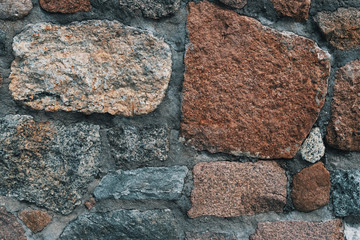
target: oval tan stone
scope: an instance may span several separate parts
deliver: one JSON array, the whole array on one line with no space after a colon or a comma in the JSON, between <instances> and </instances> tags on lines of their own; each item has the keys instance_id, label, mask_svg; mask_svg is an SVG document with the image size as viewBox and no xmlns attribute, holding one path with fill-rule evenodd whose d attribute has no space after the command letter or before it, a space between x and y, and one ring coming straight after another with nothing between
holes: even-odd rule
<instances>
[{"instance_id":1,"label":"oval tan stone","mask_svg":"<svg viewBox=\"0 0 360 240\"><path fill-rule=\"evenodd\" d=\"M61 110L88 113L107 113L128 116L146 114L154 110L163 99L170 79L172 62L170 47L164 40L156 37L150 32L126 26L116 21L98 20L78 22L65 26L54 25L49 23L42 23L28 26L25 30L14 38L13 47L15 58L11 67L11 82L9 87L15 100L19 100L24 104L38 110L54 111Z\"/></svg>"}]
</instances>

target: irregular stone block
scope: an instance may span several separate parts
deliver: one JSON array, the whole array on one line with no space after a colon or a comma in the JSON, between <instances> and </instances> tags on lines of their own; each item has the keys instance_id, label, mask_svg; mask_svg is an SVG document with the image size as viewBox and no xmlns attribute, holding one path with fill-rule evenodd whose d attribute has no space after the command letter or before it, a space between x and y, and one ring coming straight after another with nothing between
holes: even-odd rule
<instances>
[{"instance_id":1,"label":"irregular stone block","mask_svg":"<svg viewBox=\"0 0 360 240\"><path fill-rule=\"evenodd\" d=\"M41 231L50 223L52 218L46 211L34 210L22 210L18 216L21 221L29 228L30 228L32 232L36 233Z\"/></svg>"},{"instance_id":2,"label":"irregular stone block","mask_svg":"<svg viewBox=\"0 0 360 240\"><path fill-rule=\"evenodd\" d=\"M344 226L344 231L345 239L348 240L356 240L360 239L360 225L358 224L351 224L345 223Z\"/></svg>"},{"instance_id":3,"label":"irregular stone block","mask_svg":"<svg viewBox=\"0 0 360 240\"><path fill-rule=\"evenodd\" d=\"M324 156L325 152L325 147L323 142L321 133L319 128L316 127L311 130L308 136L303 143L300 149L300 152L303 159L309 162L314 163L318 161Z\"/></svg>"},{"instance_id":4,"label":"irregular stone block","mask_svg":"<svg viewBox=\"0 0 360 240\"><path fill-rule=\"evenodd\" d=\"M331 146L338 149L352 151L360 151L360 60L356 60L339 69L336 74L333 99L331 105L331 118L327 129L328 133L326 137L327 143Z\"/></svg>"},{"instance_id":5,"label":"irregular stone block","mask_svg":"<svg viewBox=\"0 0 360 240\"><path fill-rule=\"evenodd\" d=\"M170 15L174 13L179 9L181 0L120 0L120 6L127 8L128 8L133 11L140 10L145 17L156 19Z\"/></svg>"},{"instance_id":6,"label":"irregular stone block","mask_svg":"<svg viewBox=\"0 0 360 240\"><path fill-rule=\"evenodd\" d=\"M151 199L174 200L178 199L180 197L184 184L184 179L188 171L188 169L184 166L175 166L171 167L154 167L144 168L126 171L119 170L117 173L106 175L101 181L99 185L94 192L95 197L101 199L113 197L116 199L133 200Z\"/></svg>"},{"instance_id":7,"label":"irregular stone block","mask_svg":"<svg viewBox=\"0 0 360 240\"><path fill-rule=\"evenodd\" d=\"M233 234L223 233L205 232L186 232L185 235L185 240L237 240L238 238Z\"/></svg>"},{"instance_id":8,"label":"irregular stone block","mask_svg":"<svg viewBox=\"0 0 360 240\"><path fill-rule=\"evenodd\" d=\"M259 222L255 233L250 236L250 240L261 240L274 239L278 240L301 239L315 239L338 240L343 240L344 238L342 231L342 221L339 219L322 222L315 222L293 221L285 221L263 222Z\"/></svg>"},{"instance_id":9,"label":"irregular stone block","mask_svg":"<svg viewBox=\"0 0 360 240\"><path fill-rule=\"evenodd\" d=\"M327 89L327 81L330 69L330 63L328 54L320 49L314 41L288 32L280 32L264 26L255 19L237 14L233 11L222 9L206 1L197 4L193 2L189 3L189 12L187 24L190 42L185 58L186 71L183 86L183 96L181 134L187 141L199 150L207 150L212 153L223 152L239 155L243 154L263 158L291 158L295 155L314 124L324 103Z\"/></svg>"},{"instance_id":10,"label":"irregular stone block","mask_svg":"<svg viewBox=\"0 0 360 240\"><path fill-rule=\"evenodd\" d=\"M294 18L298 21L303 21L308 19L310 7L311 5L311 0L271 0L277 12L281 15L289 17Z\"/></svg>"},{"instance_id":11,"label":"irregular stone block","mask_svg":"<svg viewBox=\"0 0 360 240\"><path fill-rule=\"evenodd\" d=\"M328 12L326 11L318 13L315 19L326 38L329 43L336 48L343 50L348 50L360 47L360 27L359 29L360 21L360 10L353 8L340 8L333 12Z\"/></svg>"},{"instance_id":12,"label":"irregular stone block","mask_svg":"<svg viewBox=\"0 0 360 240\"><path fill-rule=\"evenodd\" d=\"M270 161L260 161L255 163L251 162L242 163L230 162L213 162L196 164L193 170L194 186L191 196L192 208L188 211L188 215L192 218L207 215L222 217L227 217L246 216L269 211L282 212L286 202L286 193L287 180L285 172L276 162Z\"/></svg>"},{"instance_id":13,"label":"irregular stone block","mask_svg":"<svg viewBox=\"0 0 360 240\"><path fill-rule=\"evenodd\" d=\"M14 38L13 49L16 57L11 66L11 82L9 86L14 98L26 105L38 110L55 111L59 110L89 113L107 113L128 116L146 114L154 110L163 99L170 79L172 62L170 47L164 41L143 30L125 26L117 21L97 20L77 22L64 26L42 23L28 26L25 30Z\"/></svg>"},{"instance_id":14,"label":"irregular stone block","mask_svg":"<svg viewBox=\"0 0 360 240\"><path fill-rule=\"evenodd\" d=\"M293 186L291 195L294 205L297 210L305 212L309 212L320 208L328 204L329 200L330 190L330 175L329 171L325 168L323 163L320 162L302 170L294 176L293 181Z\"/></svg>"},{"instance_id":15,"label":"irregular stone block","mask_svg":"<svg viewBox=\"0 0 360 240\"><path fill-rule=\"evenodd\" d=\"M70 240L85 239L89 240L108 239L151 239L156 240L175 239L179 239L179 227L172 213L168 208L164 210L149 210L145 211L131 210L118 210L106 213L94 213L80 216L69 224L64 230L59 239L62 240Z\"/></svg>"},{"instance_id":16,"label":"irregular stone block","mask_svg":"<svg viewBox=\"0 0 360 240\"><path fill-rule=\"evenodd\" d=\"M2 0L0 3L0 19L11 20L19 19L24 17L29 14L33 7L32 1L30 0Z\"/></svg>"},{"instance_id":17,"label":"irregular stone block","mask_svg":"<svg viewBox=\"0 0 360 240\"><path fill-rule=\"evenodd\" d=\"M100 141L99 126L82 123L66 126L57 122L35 122L31 116L9 115L4 118L0 118L0 177L0 195L5 195L30 202L62 214L69 214L77 205L81 204L81 197L87 190L88 184L93 181L98 171L98 161L100 157Z\"/></svg>"},{"instance_id":18,"label":"irregular stone block","mask_svg":"<svg viewBox=\"0 0 360 240\"><path fill-rule=\"evenodd\" d=\"M9 240L15 239L18 240L24 240L28 239L24 236L25 232L23 228L14 215L6 211L5 207L0 207L0 239Z\"/></svg>"},{"instance_id":19,"label":"irregular stone block","mask_svg":"<svg viewBox=\"0 0 360 240\"><path fill-rule=\"evenodd\" d=\"M94 198L90 198L89 200L84 203L85 207L89 210L91 210L96 204L96 202Z\"/></svg>"},{"instance_id":20,"label":"irregular stone block","mask_svg":"<svg viewBox=\"0 0 360 240\"><path fill-rule=\"evenodd\" d=\"M243 8L247 3L247 0L221 0L219 1L231 7L239 9Z\"/></svg>"},{"instance_id":21,"label":"irregular stone block","mask_svg":"<svg viewBox=\"0 0 360 240\"><path fill-rule=\"evenodd\" d=\"M91 5L90 0L39 0L40 5L45 11L56 13L56 12L61 13L74 13L82 11L87 12L91 10Z\"/></svg>"}]
</instances>

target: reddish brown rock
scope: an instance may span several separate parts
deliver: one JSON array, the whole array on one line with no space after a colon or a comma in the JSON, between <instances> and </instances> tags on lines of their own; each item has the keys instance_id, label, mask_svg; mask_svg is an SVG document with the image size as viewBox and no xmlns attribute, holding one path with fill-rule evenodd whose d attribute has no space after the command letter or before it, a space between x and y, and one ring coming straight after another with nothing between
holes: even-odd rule
<instances>
[{"instance_id":1,"label":"reddish brown rock","mask_svg":"<svg viewBox=\"0 0 360 240\"><path fill-rule=\"evenodd\" d=\"M335 80L334 93L331 108L331 118L327 130L328 132L326 138L328 144L333 147L341 150L360 151L360 60L356 60L340 68L337 72Z\"/></svg>"},{"instance_id":2,"label":"reddish brown rock","mask_svg":"<svg viewBox=\"0 0 360 240\"><path fill-rule=\"evenodd\" d=\"M247 0L221 0L219 1L225 4L234 8L240 9L244 7L247 3Z\"/></svg>"},{"instance_id":3,"label":"reddish brown rock","mask_svg":"<svg viewBox=\"0 0 360 240\"><path fill-rule=\"evenodd\" d=\"M294 176L293 181L292 198L294 205L297 210L305 212L309 212L315 210L324 206L328 204L329 200L330 184L330 174L321 161L309 167L304 169Z\"/></svg>"},{"instance_id":4,"label":"reddish brown rock","mask_svg":"<svg viewBox=\"0 0 360 240\"><path fill-rule=\"evenodd\" d=\"M49 12L66 13L72 13L81 12L79 11L87 12L91 10L91 7L90 0L39 0L40 4L41 7L45 10Z\"/></svg>"},{"instance_id":5,"label":"reddish brown rock","mask_svg":"<svg viewBox=\"0 0 360 240\"><path fill-rule=\"evenodd\" d=\"M311 0L271 0L277 12L281 15L289 17L294 18L298 21L303 21L307 19L308 19L310 6L311 4Z\"/></svg>"},{"instance_id":6,"label":"reddish brown rock","mask_svg":"<svg viewBox=\"0 0 360 240\"><path fill-rule=\"evenodd\" d=\"M96 202L94 198L90 198L89 200L84 203L85 207L89 210L91 210L96 204Z\"/></svg>"},{"instance_id":7,"label":"reddish brown rock","mask_svg":"<svg viewBox=\"0 0 360 240\"><path fill-rule=\"evenodd\" d=\"M230 162L223 162L199 163L193 168L194 188L191 195L192 208L188 211L188 215L192 218L207 215L222 217L246 216L269 211L282 212L286 202L286 194L287 179L284 170L278 166L276 162L272 161L260 161L255 163L251 162L242 163Z\"/></svg>"},{"instance_id":8,"label":"reddish brown rock","mask_svg":"<svg viewBox=\"0 0 360 240\"><path fill-rule=\"evenodd\" d=\"M295 239L308 240L310 239L343 240L344 238L342 230L342 224L341 220L337 219L324 222L315 222L293 221L286 221L264 222L260 222L257 227L256 232L250 236L250 240L284 240Z\"/></svg>"},{"instance_id":9,"label":"reddish brown rock","mask_svg":"<svg viewBox=\"0 0 360 240\"><path fill-rule=\"evenodd\" d=\"M19 223L14 215L6 211L4 207L0 207L0 240L24 240L28 239L24 236L25 232L20 223Z\"/></svg>"},{"instance_id":10,"label":"reddish brown rock","mask_svg":"<svg viewBox=\"0 0 360 240\"><path fill-rule=\"evenodd\" d=\"M340 8L334 12L326 12L328 11L321 12L315 17L315 21L318 23L321 30L324 34L328 42L336 48L343 50L348 50L360 47L360 10L353 8Z\"/></svg>"},{"instance_id":11,"label":"reddish brown rock","mask_svg":"<svg viewBox=\"0 0 360 240\"><path fill-rule=\"evenodd\" d=\"M42 231L50 222L52 218L47 212L38 210L22 210L18 216L21 221L29 228L30 228L32 232L36 233Z\"/></svg>"},{"instance_id":12,"label":"reddish brown rock","mask_svg":"<svg viewBox=\"0 0 360 240\"><path fill-rule=\"evenodd\" d=\"M207 150L213 153L218 152L224 152L239 155L243 154L265 158L292 158L296 153L316 120L325 98L330 67L329 56L318 47L314 41L291 33L282 33L264 26L255 19L239 15L233 11L222 9L208 2L204 1L197 4L189 3L188 25L190 42L185 58L186 69L183 87L183 118L181 126L182 136L199 150Z\"/></svg>"}]
</instances>

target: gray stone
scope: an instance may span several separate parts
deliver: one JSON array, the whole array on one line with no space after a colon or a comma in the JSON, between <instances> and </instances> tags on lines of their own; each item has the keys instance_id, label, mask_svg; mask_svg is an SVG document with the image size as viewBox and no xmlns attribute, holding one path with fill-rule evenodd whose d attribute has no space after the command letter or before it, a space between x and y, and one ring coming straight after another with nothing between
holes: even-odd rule
<instances>
[{"instance_id":1,"label":"gray stone","mask_svg":"<svg viewBox=\"0 0 360 240\"><path fill-rule=\"evenodd\" d=\"M0 19L9 19L11 20L23 18L24 16L28 15L32 8L33 8L32 1L30 0L1 0L0 3Z\"/></svg>"},{"instance_id":2,"label":"gray stone","mask_svg":"<svg viewBox=\"0 0 360 240\"><path fill-rule=\"evenodd\" d=\"M149 18L158 19L169 15L172 14L178 10L180 6L180 0L120 0L120 6L125 7L133 11L140 10L142 13L142 15Z\"/></svg>"},{"instance_id":3,"label":"gray stone","mask_svg":"<svg viewBox=\"0 0 360 240\"><path fill-rule=\"evenodd\" d=\"M60 237L60 240L75 240L79 239L90 240L97 240L136 239L157 240L155 239L168 240L179 239L179 227L172 213L168 208L163 210L149 210L145 211L131 210L118 210L106 213L94 213L80 216L66 227Z\"/></svg>"},{"instance_id":4,"label":"gray stone","mask_svg":"<svg viewBox=\"0 0 360 240\"><path fill-rule=\"evenodd\" d=\"M301 155L303 159L309 162L314 163L318 161L324 156L325 152L325 147L323 142L321 133L319 128L316 127L311 130L308 136L303 143L300 150Z\"/></svg>"},{"instance_id":5,"label":"gray stone","mask_svg":"<svg viewBox=\"0 0 360 240\"><path fill-rule=\"evenodd\" d=\"M340 217L351 216L360 216L360 170L351 170L347 171L337 170L331 173L332 195L334 211L336 216Z\"/></svg>"},{"instance_id":6,"label":"gray stone","mask_svg":"<svg viewBox=\"0 0 360 240\"><path fill-rule=\"evenodd\" d=\"M239 9L243 8L247 3L247 0L221 0L219 1L231 7Z\"/></svg>"},{"instance_id":7,"label":"gray stone","mask_svg":"<svg viewBox=\"0 0 360 240\"><path fill-rule=\"evenodd\" d=\"M55 122L35 122L31 116L9 115L0 119L0 194L34 203L39 206L64 214L69 214L76 206L80 204L82 195L87 191L88 184L93 181L98 169L98 161L100 153L100 141L99 126L82 123L78 123L68 126Z\"/></svg>"},{"instance_id":8,"label":"gray stone","mask_svg":"<svg viewBox=\"0 0 360 240\"><path fill-rule=\"evenodd\" d=\"M13 47L15 59L12 63L9 88L14 99L37 110L55 111L59 110L83 112L87 114L94 113L106 113L129 116L146 114L154 110L160 103L165 95L172 71L172 64L170 47L164 40L156 37L152 33L139 29L126 26L116 21L98 20L92 20L81 22L75 22L65 26L42 23L28 26L25 30L14 38Z\"/></svg>"},{"instance_id":9,"label":"gray stone","mask_svg":"<svg viewBox=\"0 0 360 240\"><path fill-rule=\"evenodd\" d=\"M359 240L360 238L360 224L353 224L345 223L344 226L344 231L345 239L348 240Z\"/></svg>"},{"instance_id":10,"label":"gray stone","mask_svg":"<svg viewBox=\"0 0 360 240\"><path fill-rule=\"evenodd\" d=\"M185 240L235 240L239 239L233 234L229 233L224 233L206 232L186 232L185 235Z\"/></svg>"},{"instance_id":11,"label":"gray stone","mask_svg":"<svg viewBox=\"0 0 360 240\"><path fill-rule=\"evenodd\" d=\"M116 199L130 200L151 199L174 200L179 199L184 185L184 179L188 171L188 169L184 166L175 166L171 167L154 167L144 168L126 171L119 170L117 173L106 175L101 181L98 187L95 189L94 194L96 198L101 199L112 197Z\"/></svg>"}]
</instances>

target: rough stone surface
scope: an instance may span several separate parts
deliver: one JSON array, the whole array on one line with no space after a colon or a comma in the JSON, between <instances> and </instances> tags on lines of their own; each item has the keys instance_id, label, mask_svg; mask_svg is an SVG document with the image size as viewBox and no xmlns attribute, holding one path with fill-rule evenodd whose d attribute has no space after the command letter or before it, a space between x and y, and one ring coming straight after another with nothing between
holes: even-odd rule
<instances>
[{"instance_id":1,"label":"rough stone surface","mask_svg":"<svg viewBox=\"0 0 360 240\"><path fill-rule=\"evenodd\" d=\"M231 7L239 9L243 8L247 3L247 0L221 0L219 1Z\"/></svg>"},{"instance_id":2,"label":"rough stone surface","mask_svg":"<svg viewBox=\"0 0 360 240\"><path fill-rule=\"evenodd\" d=\"M0 207L0 239L3 240L24 240L28 239L24 236L25 232L20 223L19 223L14 215L6 211L5 207Z\"/></svg>"},{"instance_id":3,"label":"rough stone surface","mask_svg":"<svg viewBox=\"0 0 360 240\"><path fill-rule=\"evenodd\" d=\"M334 211L335 215L339 217L343 217L352 215L353 216L360 216L360 201L359 197L360 193L360 170L351 170L347 171L339 170L331 172L332 196Z\"/></svg>"},{"instance_id":4,"label":"rough stone surface","mask_svg":"<svg viewBox=\"0 0 360 240\"><path fill-rule=\"evenodd\" d=\"M222 217L234 217L244 215L251 215L269 211L282 212L286 202L286 193L287 179L284 170L278 166L276 162L270 161L260 161L255 163L251 162L240 163L230 162L213 162L207 163L203 162L196 165L193 170L194 184L194 188L191 195L192 208L188 211L188 215L192 218L207 215Z\"/></svg>"},{"instance_id":5,"label":"rough stone surface","mask_svg":"<svg viewBox=\"0 0 360 240\"><path fill-rule=\"evenodd\" d=\"M224 233L203 232L186 232L185 235L185 240L236 240L238 239L234 234Z\"/></svg>"},{"instance_id":6,"label":"rough stone surface","mask_svg":"<svg viewBox=\"0 0 360 240\"><path fill-rule=\"evenodd\" d=\"M345 223L344 226L344 231L345 239L348 240L356 240L360 239L360 225L358 224L351 224Z\"/></svg>"},{"instance_id":7,"label":"rough stone surface","mask_svg":"<svg viewBox=\"0 0 360 240\"><path fill-rule=\"evenodd\" d=\"M187 50L185 58L186 69L183 87L183 117L181 126L182 136L198 149L213 152L225 152L237 155L245 154L262 158L291 158L295 155L303 141L310 131L324 103L330 67L329 56L316 45L312 40L289 33L282 33L264 26L255 19L239 15L233 11L222 9L208 2L204 1L200 3L190 3L188 19L189 38L191 43Z\"/></svg>"},{"instance_id":8,"label":"rough stone surface","mask_svg":"<svg viewBox=\"0 0 360 240\"><path fill-rule=\"evenodd\" d=\"M326 12L328 11L320 12L315 18L315 20L318 24L321 30L325 36L328 42L333 46L341 50L348 50L360 47L360 27L359 29L360 21L360 10L353 8L340 8L334 12Z\"/></svg>"},{"instance_id":9,"label":"rough stone surface","mask_svg":"<svg viewBox=\"0 0 360 240\"><path fill-rule=\"evenodd\" d=\"M281 15L289 17L294 18L298 21L303 21L308 19L310 6L311 6L311 0L271 0L277 12Z\"/></svg>"},{"instance_id":10,"label":"rough stone surface","mask_svg":"<svg viewBox=\"0 0 360 240\"><path fill-rule=\"evenodd\" d=\"M294 176L293 181L293 186L291 194L294 206L297 210L305 212L309 212L315 210L324 206L328 204L329 200L330 190L330 175L329 171L325 168L322 162L319 162L309 167L304 169Z\"/></svg>"},{"instance_id":11,"label":"rough stone surface","mask_svg":"<svg viewBox=\"0 0 360 240\"><path fill-rule=\"evenodd\" d=\"M54 111L59 110L89 113L106 113L129 116L146 114L154 110L163 99L170 79L172 62L170 47L162 40L143 30L125 26L116 21L97 20L76 22L66 26L55 25L48 23L41 23L29 26L21 33L14 38L13 49L16 57L11 66L11 83L9 87L14 98L26 105L38 110Z\"/></svg>"},{"instance_id":12,"label":"rough stone surface","mask_svg":"<svg viewBox=\"0 0 360 240\"><path fill-rule=\"evenodd\" d=\"M84 203L85 207L89 210L91 210L96 204L96 202L94 198L90 198L89 200Z\"/></svg>"},{"instance_id":13,"label":"rough stone surface","mask_svg":"<svg viewBox=\"0 0 360 240\"><path fill-rule=\"evenodd\" d=\"M96 213L79 216L76 220L71 222L64 230L60 238L62 240L66 240L87 239L91 240L106 239L157 239L161 240L170 239L179 239L179 232L176 220L169 209L163 210L149 210L145 211L131 210L118 210L107 213Z\"/></svg>"},{"instance_id":14,"label":"rough stone surface","mask_svg":"<svg viewBox=\"0 0 360 240\"><path fill-rule=\"evenodd\" d=\"M18 216L21 221L29 228L35 233L42 231L50 222L52 218L46 211L34 210L22 210Z\"/></svg>"},{"instance_id":15,"label":"rough stone surface","mask_svg":"<svg viewBox=\"0 0 360 240\"><path fill-rule=\"evenodd\" d=\"M180 6L180 0L120 0L120 6L123 7L128 8L133 11L140 10L145 17L156 19L167 16L172 14L178 10Z\"/></svg>"},{"instance_id":16,"label":"rough stone surface","mask_svg":"<svg viewBox=\"0 0 360 240\"><path fill-rule=\"evenodd\" d=\"M95 197L101 199L112 197L116 199L132 200L149 199L175 200L180 197L184 184L184 179L188 171L187 167L181 166L174 166L172 167L156 167L144 168L126 171L120 170L113 174L109 174L102 179L99 185L94 192Z\"/></svg>"},{"instance_id":17,"label":"rough stone surface","mask_svg":"<svg viewBox=\"0 0 360 240\"><path fill-rule=\"evenodd\" d=\"M335 81L334 92L331 108L331 118L327 129L328 133L326 137L327 143L331 146L343 150L360 151L360 60L356 60L340 68L337 72Z\"/></svg>"},{"instance_id":18,"label":"rough stone surface","mask_svg":"<svg viewBox=\"0 0 360 240\"><path fill-rule=\"evenodd\" d=\"M68 13L74 13L82 11L87 12L91 10L91 7L90 0L39 0L40 6L45 10L49 12Z\"/></svg>"},{"instance_id":19,"label":"rough stone surface","mask_svg":"<svg viewBox=\"0 0 360 240\"><path fill-rule=\"evenodd\" d=\"M164 161L167 159L169 150L169 135L170 131L169 128L155 125L147 125L143 127L129 126L121 126L110 129L107 133L108 138L111 148L111 153L117 164L121 166L124 163L138 162L141 163L155 161Z\"/></svg>"},{"instance_id":20,"label":"rough stone surface","mask_svg":"<svg viewBox=\"0 0 360 240\"><path fill-rule=\"evenodd\" d=\"M31 0L1 0L0 3L0 19L13 20L22 18L29 14L33 7L32 2Z\"/></svg>"},{"instance_id":21,"label":"rough stone surface","mask_svg":"<svg viewBox=\"0 0 360 240\"><path fill-rule=\"evenodd\" d=\"M64 214L69 214L73 208L81 203L81 196L87 191L87 186L94 178L98 170L98 161L100 153L100 141L99 126L82 123L78 123L68 126L55 122L35 122L31 116L9 115L0 119L0 177L0 195L5 195L30 202Z\"/></svg>"},{"instance_id":22,"label":"rough stone surface","mask_svg":"<svg viewBox=\"0 0 360 240\"><path fill-rule=\"evenodd\" d=\"M303 143L300 149L300 152L303 159L309 162L314 163L318 161L324 156L325 152L325 147L323 142L321 133L319 128L316 127L311 130L308 136Z\"/></svg>"},{"instance_id":23,"label":"rough stone surface","mask_svg":"<svg viewBox=\"0 0 360 240\"><path fill-rule=\"evenodd\" d=\"M310 239L343 240L344 238L342 231L342 224L341 220L337 219L324 222L315 222L293 221L286 221L264 222L259 222L255 233L250 236L250 240L261 240L274 239L278 240L301 239Z\"/></svg>"}]
</instances>

